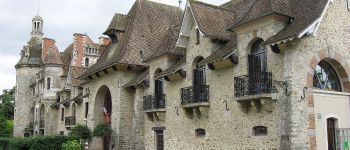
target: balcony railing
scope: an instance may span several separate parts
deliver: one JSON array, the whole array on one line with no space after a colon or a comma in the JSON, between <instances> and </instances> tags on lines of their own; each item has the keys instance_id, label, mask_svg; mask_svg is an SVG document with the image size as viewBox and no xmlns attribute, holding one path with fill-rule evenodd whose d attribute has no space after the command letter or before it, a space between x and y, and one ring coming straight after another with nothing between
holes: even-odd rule
<instances>
[{"instance_id":1,"label":"balcony railing","mask_svg":"<svg viewBox=\"0 0 350 150\"><path fill-rule=\"evenodd\" d=\"M272 73L268 72L259 72L257 73L252 74L236 77L234 79L234 89L235 87L234 93L235 97L240 97L254 95L267 93L271 93L274 91L274 87L272 84L273 80L272 79Z\"/></svg>"},{"instance_id":2,"label":"balcony railing","mask_svg":"<svg viewBox=\"0 0 350 150\"><path fill-rule=\"evenodd\" d=\"M209 85L201 85L197 86L193 86L184 88L181 89L181 103L182 105L189 104L205 102L209 102Z\"/></svg>"},{"instance_id":3,"label":"balcony railing","mask_svg":"<svg viewBox=\"0 0 350 150\"><path fill-rule=\"evenodd\" d=\"M149 110L165 108L165 94L157 94L153 95L148 95L144 96L143 108L145 111Z\"/></svg>"},{"instance_id":4,"label":"balcony railing","mask_svg":"<svg viewBox=\"0 0 350 150\"><path fill-rule=\"evenodd\" d=\"M65 126L74 126L76 123L76 117L74 116L67 116L69 117L65 117Z\"/></svg>"}]
</instances>

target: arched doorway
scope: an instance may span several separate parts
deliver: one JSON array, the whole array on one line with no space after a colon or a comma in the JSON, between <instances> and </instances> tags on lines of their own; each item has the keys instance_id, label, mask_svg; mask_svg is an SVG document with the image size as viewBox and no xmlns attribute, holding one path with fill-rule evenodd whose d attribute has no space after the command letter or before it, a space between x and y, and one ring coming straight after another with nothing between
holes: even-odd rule
<instances>
[{"instance_id":1,"label":"arched doorway","mask_svg":"<svg viewBox=\"0 0 350 150\"><path fill-rule=\"evenodd\" d=\"M111 126L112 116L112 98L111 93L108 87L107 86L103 86L98 90L95 101L94 114L95 126L101 123L104 123L110 126ZM109 150L111 146L111 136L104 136L106 137L102 137L103 146L103 150Z\"/></svg>"}]
</instances>

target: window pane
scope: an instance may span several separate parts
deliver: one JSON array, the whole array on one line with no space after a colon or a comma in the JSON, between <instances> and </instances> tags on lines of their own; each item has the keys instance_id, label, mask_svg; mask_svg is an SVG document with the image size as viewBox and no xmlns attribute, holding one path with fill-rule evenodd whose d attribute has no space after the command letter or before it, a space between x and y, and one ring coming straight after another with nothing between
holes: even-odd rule
<instances>
[{"instance_id":1,"label":"window pane","mask_svg":"<svg viewBox=\"0 0 350 150\"><path fill-rule=\"evenodd\" d=\"M314 87L318 89L325 90L333 91L337 91L341 92L341 88L338 76L333 68L329 63L325 61L321 61L316 67L314 71L313 84Z\"/></svg>"}]
</instances>

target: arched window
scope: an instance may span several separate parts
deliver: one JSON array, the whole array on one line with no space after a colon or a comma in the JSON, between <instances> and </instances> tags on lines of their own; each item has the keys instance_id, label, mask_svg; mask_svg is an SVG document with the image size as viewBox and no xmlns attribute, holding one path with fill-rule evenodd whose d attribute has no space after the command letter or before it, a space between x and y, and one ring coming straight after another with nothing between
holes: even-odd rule
<instances>
[{"instance_id":1,"label":"arched window","mask_svg":"<svg viewBox=\"0 0 350 150\"><path fill-rule=\"evenodd\" d=\"M165 108L165 104L164 87L164 82L163 78L157 78L154 80L155 86L154 84L155 92L154 90L155 94L154 96L155 98L155 106L153 107L158 108ZM158 74L162 72L162 70L161 69L157 69L154 74L154 76L160 75Z\"/></svg>"},{"instance_id":2,"label":"arched window","mask_svg":"<svg viewBox=\"0 0 350 150\"><path fill-rule=\"evenodd\" d=\"M85 67L89 67L89 58L86 58L85 61Z\"/></svg>"},{"instance_id":3,"label":"arched window","mask_svg":"<svg viewBox=\"0 0 350 150\"><path fill-rule=\"evenodd\" d=\"M332 91L336 91L341 92L341 85L338 77L337 74L332 66L327 62L323 60L319 62L314 71L313 83L313 87L317 88L318 89Z\"/></svg>"},{"instance_id":4,"label":"arched window","mask_svg":"<svg viewBox=\"0 0 350 150\"><path fill-rule=\"evenodd\" d=\"M197 102L206 102L209 100L209 96L208 85L206 85L206 78L205 67L204 65L200 65L199 62L203 60L203 57L199 57L195 59L194 64L195 65L193 71L193 92L192 90L194 101Z\"/></svg>"},{"instance_id":5,"label":"arched window","mask_svg":"<svg viewBox=\"0 0 350 150\"><path fill-rule=\"evenodd\" d=\"M261 46L261 45L263 42L263 40L262 39L258 39L258 40L254 42L251 48L251 54L249 55L248 56L249 70L249 74L254 74L264 72L268 71L267 70L267 51L265 46Z\"/></svg>"},{"instance_id":6,"label":"arched window","mask_svg":"<svg viewBox=\"0 0 350 150\"><path fill-rule=\"evenodd\" d=\"M47 79L47 90L50 90L51 86L51 78L49 76Z\"/></svg>"}]
</instances>

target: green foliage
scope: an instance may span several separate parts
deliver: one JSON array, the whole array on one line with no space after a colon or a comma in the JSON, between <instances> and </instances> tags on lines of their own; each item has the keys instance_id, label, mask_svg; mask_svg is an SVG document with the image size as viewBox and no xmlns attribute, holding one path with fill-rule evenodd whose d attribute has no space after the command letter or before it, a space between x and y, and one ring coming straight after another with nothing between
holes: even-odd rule
<instances>
[{"instance_id":1,"label":"green foliage","mask_svg":"<svg viewBox=\"0 0 350 150\"><path fill-rule=\"evenodd\" d=\"M40 136L36 137L20 138L7 139L8 143L7 145L7 149L12 150L61 150L63 142L64 143L70 140L77 140L77 138L73 137L61 136L55 135L51 135L53 136ZM2 140L2 141L0 139L0 143L1 145L3 141L4 144L6 140ZM5 148L2 149L6 149L6 146Z\"/></svg>"},{"instance_id":2,"label":"green foliage","mask_svg":"<svg viewBox=\"0 0 350 150\"><path fill-rule=\"evenodd\" d=\"M2 103L0 103L0 137L12 137L13 128L13 124L14 108L14 93L15 89L14 88L10 90L3 90L3 94L0 95L0 100L1 98Z\"/></svg>"},{"instance_id":3,"label":"green foliage","mask_svg":"<svg viewBox=\"0 0 350 150\"><path fill-rule=\"evenodd\" d=\"M196 0L189 0L190 3L192 3L196 2Z\"/></svg>"},{"instance_id":4,"label":"green foliage","mask_svg":"<svg viewBox=\"0 0 350 150\"><path fill-rule=\"evenodd\" d=\"M11 137L12 137L13 129L13 120L5 120L7 119L1 116L0 117L0 137L6 137L4 138Z\"/></svg>"},{"instance_id":5,"label":"green foliage","mask_svg":"<svg viewBox=\"0 0 350 150\"><path fill-rule=\"evenodd\" d=\"M78 141L79 140L70 140L62 144L62 150L81 150L82 148Z\"/></svg>"},{"instance_id":6,"label":"green foliage","mask_svg":"<svg viewBox=\"0 0 350 150\"><path fill-rule=\"evenodd\" d=\"M91 130L86 126L80 125L79 125L75 126L75 127L71 129L70 135L77 137L81 139L87 140L91 138L92 136Z\"/></svg>"},{"instance_id":7,"label":"green foliage","mask_svg":"<svg viewBox=\"0 0 350 150\"><path fill-rule=\"evenodd\" d=\"M0 96L1 101L2 99L2 103L0 105L0 116L2 116L9 120L13 120L14 112L14 94L15 88L14 88L10 90L3 90L3 94L1 95Z\"/></svg>"},{"instance_id":8,"label":"green foliage","mask_svg":"<svg viewBox=\"0 0 350 150\"><path fill-rule=\"evenodd\" d=\"M98 124L95 128L93 132L93 135L97 137L102 137L111 135L111 134L113 131L110 126L110 125L103 123L99 123L101 124Z\"/></svg>"},{"instance_id":9,"label":"green foliage","mask_svg":"<svg viewBox=\"0 0 350 150\"><path fill-rule=\"evenodd\" d=\"M0 138L0 150L5 150L7 147L9 143L9 139L7 138Z\"/></svg>"}]
</instances>

